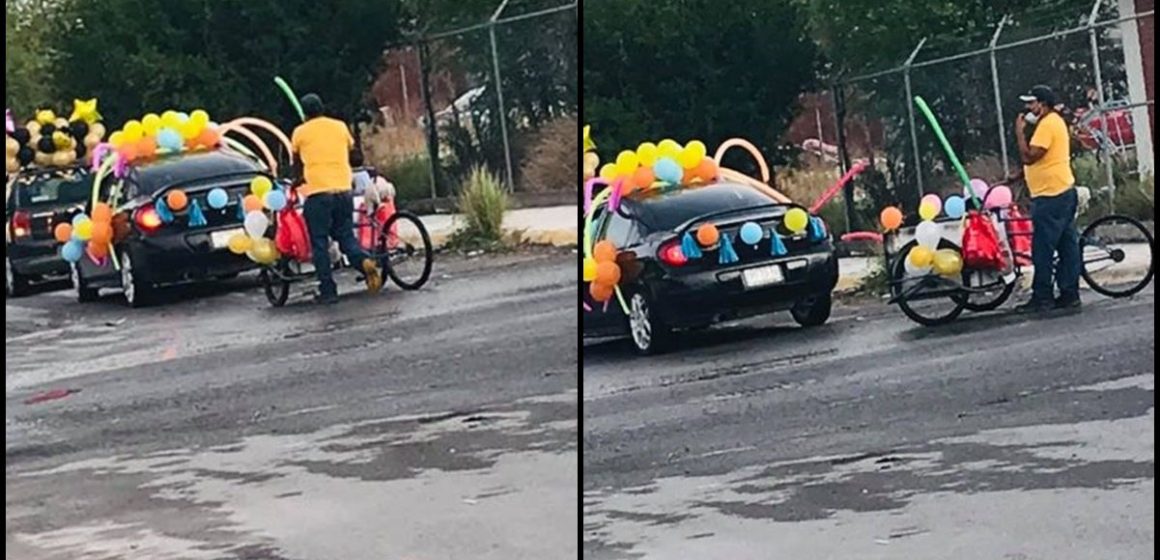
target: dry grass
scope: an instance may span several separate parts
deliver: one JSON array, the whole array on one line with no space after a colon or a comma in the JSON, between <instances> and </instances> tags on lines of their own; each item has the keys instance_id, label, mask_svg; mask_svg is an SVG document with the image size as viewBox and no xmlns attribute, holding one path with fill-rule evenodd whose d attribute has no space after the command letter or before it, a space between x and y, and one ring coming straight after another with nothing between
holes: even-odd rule
<instances>
[{"instance_id":1,"label":"dry grass","mask_svg":"<svg viewBox=\"0 0 1160 560\"><path fill-rule=\"evenodd\" d=\"M414 125L408 126L399 126L377 127L363 132L361 139L364 153L367 163L379 169L387 169L418 156L426 156L427 152L425 133L422 128Z\"/></svg>"},{"instance_id":2,"label":"dry grass","mask_svg":"<svg viewBox=\"0 0 1160 560\"><path fill-rule=\"evenodd\" d=\"M813 167L804 169L780 168L774 169L776 188L784 193L794 201L800 204L810 204L819 197L840 178L840 174L836 167Z\"/></svg>"},{"instance_id":3,"label":"dry grass","mask_svg":"<svg viewBox=\"0 0 1160 560\"><path fill-rule=\"evenodd\" d=\"M522 190L530 192L564 191L577 189L577 142L579 135L578 121L574 117L557 119L543 127L531 141L529 150L522 165L520 186Z\"/></svg>"}]
</instances>

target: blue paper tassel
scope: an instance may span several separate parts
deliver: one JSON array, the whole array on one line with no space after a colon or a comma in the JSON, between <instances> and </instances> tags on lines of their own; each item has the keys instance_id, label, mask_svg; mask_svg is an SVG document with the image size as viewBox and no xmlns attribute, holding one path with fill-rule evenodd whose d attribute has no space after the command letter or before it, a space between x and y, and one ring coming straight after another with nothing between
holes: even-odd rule
<instances>
[{"instance_id":1,"label":"blue paper tassel","mask_svg":"<svg viewBox=\"0 0 1160 560\"><path fill-rule=\"evenodd\" d=\"M245 221L245 215L244 200L243 196L239 195L238 197L237 216L238 221L243 222Z\"/></svg>"},{"instance_id":2,"label":"blue paper tassel","mask_svg":"<svg viewBox=\"0 0 1160 560\"><path fill-rule=\"evenodd\" d=\"M701 258L703 256L700 248L691 233L687 233L682 237L681 249L686 258L691 259Z\"/></svg>"},{"instance_id":3,"label":"blue paper tassel","mask_svg":"<svg viewBox=\"0 0 1160 560\"><path fill-rule=\"evenodd\" d=\"M809 235L812 240L822 240L825 236L825 230L821 218L817 217L811 217L809 223Z\"/></svg>"},{"instance_id":4,"label":"blue paper tassel","mask_svg":"<svg viewBox=\"0 0 1160 560\"><path fill-rule=\"evenodd\" d=\"M174 221L174 216L164 199L158 201L155 207L155 210L162 222L167 224Z\"/></svg>"},{"instance_id":5,"label":"blue paper tassel","mask_svg":"<svg viewBox=\"0 0 1160 560\"><path fill-rule=\"evenodd\" d=\"M198 201L195 199L192 203L189 213L189 225L192 227L205 227L208 223Z\"/></svg>"},{"instance_id":6,"label":"blue paper tassel","mask_svg":"<svg viewBox=\"0 0 1160 560\"><path fill-rule=\"evenodd\" d=\"M736 263L740 260L728 235L722 235L720 240L719 263L723 265Z\"/></svg>"},{"instance_id":7,"label":"blue paper tassel","mask_svg":"<svg viewBox=\"0 0 1160 560\"><path fill-rule=\"evenodd\" d=\"M771 229L771 255L776 256L784 256L788 251L781 237L777 232L776 229Z\"/></svg>"}]
</instances>

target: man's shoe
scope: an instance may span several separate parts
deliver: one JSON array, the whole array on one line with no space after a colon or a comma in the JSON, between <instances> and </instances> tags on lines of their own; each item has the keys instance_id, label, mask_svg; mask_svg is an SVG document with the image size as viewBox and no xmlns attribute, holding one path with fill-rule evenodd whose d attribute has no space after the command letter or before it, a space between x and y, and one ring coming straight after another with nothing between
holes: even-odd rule
<instances>
[{"instance_id":1,"label":"man's shoe","mask_svg":"<svg viewBox=\"0 0 1160 560\"><path fill-rule=\"evenodd\" d=\"M1050 302L1046 302L1033 299L1017 306L1013 309L1018 313L1030 313L1041 314L1053 310L1053 304Z\"/></svg>"},{"instance_id":2,"label":"man's shoe","mask_svg":"<svg viewBox=\"0 0 1160 560\"><path fill-rule=\"evenodd\" d=\"M1071 298L1057 298L1054 302L1054 308L1062 310L1065 309L1077 309L1082 307L1082 303L1081 299L1077 297Z\"/></svg>"},{"instance_id":3,"label":"man's shoe","mask_svg":"<svg viewBox=\"0 0 1160 560\"><path fill-rule=\"evenodd\" d=\"M338 303L340 298L335 294L315 294L314 299L315 303L319 304L328 305L333 305Z\"/></svg>"},{"instance_id":4,"label":"man's shoe","mask_svg":"<svg viewBox=\"0 0 1160 560\"><path fill-rule=\"evenodd\" d=\"M368 258L363 260L362 265L362 271L364 272L367 289L369 293L376 294L382 289L383 283L382 274L374 260Z\"/></svg>"}]
</instances>

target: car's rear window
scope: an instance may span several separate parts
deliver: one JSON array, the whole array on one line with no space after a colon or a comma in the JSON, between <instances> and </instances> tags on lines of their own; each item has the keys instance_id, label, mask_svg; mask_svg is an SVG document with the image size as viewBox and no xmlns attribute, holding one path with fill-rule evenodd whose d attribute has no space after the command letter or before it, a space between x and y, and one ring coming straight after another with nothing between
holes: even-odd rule
<instances>
[{"instance_id":1,"label":"car's rear window","mask_svg":"<svg viewBox=\"0 0 1160 560\"><path fill-rule=\"evenodd\" d=\"M91 196L92 179L89 173L82 171L54 172L21 177L15 181L13 199L18 209L32 209L83 203Z\"/></svg>"},{"instance_id":2,"label":"car's rear window","mask_svg":"<svg viewBox=\"0 0 1160 560\"><path fill-rule=\"evenodd\" d=\"M180 186L189 186L225 177L255 175L261 172L261 168L254 162L242 156L221 151L214 151L163 158L151 163L137 167L131 176L133 184L133 196L155 195L159 190Z\"/></svg>"},{"instance_id":3,"label":"car's rear window","mask_svg":"<svg viewBox=\"0 0 1160 560\"><path fill-rule=\"evenodd\" d=\"M699 187L687 188L663 194L634 199L634 210L638 219L644 223L652 230L671 230L689 221L708 214L772 204L775 200L755 189L744 185L728 183Z\"/></svg>"}]
</instances>

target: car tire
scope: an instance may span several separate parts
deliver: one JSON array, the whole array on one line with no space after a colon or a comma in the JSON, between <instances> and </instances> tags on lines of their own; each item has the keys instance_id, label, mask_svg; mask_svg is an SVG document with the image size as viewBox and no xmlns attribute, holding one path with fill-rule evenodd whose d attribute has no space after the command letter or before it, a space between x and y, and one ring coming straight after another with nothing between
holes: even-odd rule
<instances>
[{"instance_id":1,"label":"car tire","mask_svg":"<svg viewBox=\"0 0 1160 560\"><path fill-rule=\"evenodd\" d=\"M84 285L84 281L80 276L79 267L75 264L70 267L71 271L70 276L74 289L78 303L89 303L97 301L99 297L99 289L93 288L89 288Z\"/></svg>"},{"instance_id":2,"label":"car tire","mask_svg":"<svg viewBox=\"0 0 1160 560\"><path fill-rule=\"evenodd\" d=\"M644 356L660 354L668 350L672 341L673 331L663 323L654 311L653 299L646 289L642 288L632 291L629 300L629 313L627 318L630 338L631 343L636 354Z\"/></svg>"},{"instance_id":3,"label":"car tire","mask_svg":"<svg viewBox=\"0 0 1160 560\"><path fill-rule=\"evenodd\" d=\"M797 302L791 309L791 314L796 322L803 327L815 327L820 326L827 322L831 314L832 308L832 297L830 293L825 293Z\"/></svg>"},{"instance_id":4,"label":"car tire","mask_svg":"<svg viewBox=\"0 0 1160 560\"><path fill-rule=\"evenodd\" d=\"M29 289L29 280L16 272L13 267L10 259L6 257L6 298L10 297L15 298L26 296Z\"/></svg>"},{"instance_id":5,"label":"car tire","mask_svg":"<svg viewBox=\"0 0 1160 560\"><path fill-rule=\"evenodd\" d=\"M132 308L142 308L151 304L155 293L155 287L146 281L136 272L139 267L143 267L142 260L133 258L131 250L126 249L120 256L121 276L122 289L127 305Z\"/></svg>"}]
</instances>

